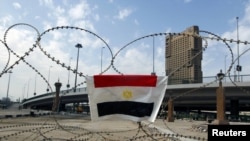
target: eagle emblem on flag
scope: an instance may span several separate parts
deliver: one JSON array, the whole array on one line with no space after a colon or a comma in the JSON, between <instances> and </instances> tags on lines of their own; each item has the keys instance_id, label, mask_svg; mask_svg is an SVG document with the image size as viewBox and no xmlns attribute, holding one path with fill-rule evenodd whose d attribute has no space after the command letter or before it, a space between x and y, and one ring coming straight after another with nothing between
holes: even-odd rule
<instances>
[{"instance_id":1,"label":"eagle emblem on flag","mask_svg":"<svg viewBox=\"0 0 250 141\"><path fill-rule=\"evenodd\" d=\"M133 96L132 91L128 90L124 90L122 94L123 98L127 100L131 99Z\"/></svg>"}]
</instances>

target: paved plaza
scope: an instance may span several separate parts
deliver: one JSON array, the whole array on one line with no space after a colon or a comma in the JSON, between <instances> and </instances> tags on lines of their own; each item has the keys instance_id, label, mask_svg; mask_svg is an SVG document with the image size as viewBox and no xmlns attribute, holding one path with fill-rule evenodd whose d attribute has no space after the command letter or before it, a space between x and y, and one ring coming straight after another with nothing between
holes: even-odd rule
<instances>
[{"instance_id":1,"label":"paved plaza","mask_svg":"<svg viewBox=\"0 0 250 141\"><path fill-rule=\"evenodd\" d=\"M198 121L187 119L178 120L174 120L174 122L168 122L164 119L158 119L153 123L145 121L139 123L131 121L125 120L112 120L96 121L94 122L90 120L90 116L86 114L82 114L62 113L53 114L48 111L36 111L28 109L19 109L17 105L8 109L0 109L0 141L14 141L18 140L29 141L53 140L59 141L64 140L71 141L69 140L79 141L88 140L99 141L106 140L104 141L113 140L111 141L118 140L116 141L125 140L161 140L190 141L207 140L207 133L208 121ZM229 124L235 124L234 122Z\"/></svg>"},{"instance_id":2,"label":"paved plaza","mask_svg":"<svg viewBox=\"0 0 250 141\"><path fill-rule=\"evenodd\" d=\"M102 121L92 122L89 115L68 113L52 114L48 111L36 111L28 109L19 109L17 105L8 109L0 109L0 140L26 140L24 141L31 140L188 140L207 140L207 126L206 121L175 120L174 122L168 122L163 119L157 119L154 123L150 123L146 121L138 123L132 121L120 120L108 120Z\"/></svg>"}]
</instances>

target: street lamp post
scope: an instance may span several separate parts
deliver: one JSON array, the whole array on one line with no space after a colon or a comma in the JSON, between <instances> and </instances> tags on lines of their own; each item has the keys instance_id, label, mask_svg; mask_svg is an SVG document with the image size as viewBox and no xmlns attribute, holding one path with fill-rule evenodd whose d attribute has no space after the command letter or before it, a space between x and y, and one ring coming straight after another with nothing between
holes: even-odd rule
<instances>
[{"instance_id":1,"label":"street lamp post","mask_svg":"<svg viewBox=\"0 0 250 141\"><path fill-rule=\"evenodd\" d=\"M78 44L75 45L76 48L78 48L77 57L77 61L75 75L75 85L74 92L76 92L77 78L78 65L79 53L79 49L82 48L82 45L78 43Z\"/></svg>"},{"instance_id":2,"label":"street lamp post","mask_svg":"<svg viewBox=\"0 0 250 141\"><path fill-rule=\"evenodd\" d=\"M225 118L225 109L226 111L225 102L226 102L225 95L224 87L222 85L222 80L225 76L225 75L222 71L221 69L220 71L217 75L217 77L219 81L219 86L216 90L216 102L217 116L216 120L213 121L213 124L229 124L229 123Z\"/></svg>"},{"instance_id":3,"label":"street lamp post","mask_svg":"<svg viewBox=\"0 0 250 141\"><path fill-rule=\"evenodd\" d=\"M225 64L225 72L224 70L226 76L227 71L226 73L227 69L226 71L226 61L227 55L225 55L224 66ZM224 80L226 83L226 78Z\"/></svg>"},{"instance_id":4,"label":"street lamp post","mask_svg":"<svg viewBox=\"0 0 250 141\"><path fill-rule=\"evenodd\" d=\"M25 98L25 95L24 97L26 90L26 84L24 84L23 91L22 100L26 99Z\"/></svg>"},{"instance_id":5,"label":"street lamp post","mask_svg":"<svg viewBox=\"0 0 250 141\"><path fill-rule=\"evenodd\" d=\"M103 53L103 49L106 47L102 47L101 50L101 74L102 72L102 61Z\"/></svg>"},{"instance_id":6,"label":"street lamp post","mask_svg":"<svg viewBox=\"0 0 250 141\"><path fill-rule=\"evenodd\" d=\"M34 96L36 96L36 83L37 75L36 73L35 78L34 91Z\"/></svg>"},{"instance_id":7,"label":"street lamp post","mask_svg":"<svg viewBox=\"0 0 250 141\"><path fill-rule=\"evenodd\" d=\"M30 79L30 77L28 81L27 94L27 99L29 94L29 89Z\"/></svg>"},{"instance_id":8,"label":"street lamp post","mask_svg":"<svg viewBox=\"0 0 250 141\"><path fill-rule=\"evenodd\" d=\"M225 75L222 71L221 69L220 71L217 75L217 77L219 81L219 86L222 86L222 80L225 76Z\"/></svg>"},{"instance_id":9,"label":"street lamp post","mask_svg":"<svg viewBox=\"0 0 250 141\"><path fill-rule=\"evenodd\" d=\"M62 83L60 83L59 81L54 84L56 88L56 96L53 103L52 110L54 112L58 111L59 109L58 110L59 106L59 99L60 89L62 85Z\"/></svg>"},{"instance_id":10,"label":"street lamp post","mask_svg":"<svg viewBox=\"0 0 250 141\"><path fill-rule=\"evenodd\" d=\"M10 81L12 71L11 70L7 73L9 73L9 77L7 91L6 104L6 109L8 105L8 99L9 95L8 97L9 93Z\"/></svg>"},{"instance_id":11,"label":"street lamp post","mask_svg":"<svg viewBox=\"0 0 250 141\"><path fill-rule=\"evenodd\" d=\"M66 85L68 89L70 86L69 82L70 74L70 68L68 68L68 84ZM72 56L69 61L69 67L70 67Z\"/></svg>"},{"instance_id":12,"label":"street lamp post","mask_svg":"<svg viewBox=\"0 0 250 141\"><path fill-rule=\"evenodd\" d=\"M238 60L237 58L238 63L236 67L236 69L238 72L238 81L240 81L240 77L239 74L242 69L242 68L239 63L239 36L238 25L238 21L239 17L236 17L237 23L237 50Z\"/></svg>"},{"instance_id":13,"label":"street lamp post","mask_svg":"<svg viewBox=\"0 0 250 141\"><path fill-rule=\"evenodd\" d=\"M155 56L155 49L154 36L153 37L153 70L151 74L152 75L156 75L155 70L155 61L154 63L155 59L154 61L155 57L154 54Z\"/></svg>"},{"instance_id":14,"label":"street lamp post","mask_svg":"<svg viewBox=\"0 0 250 141\"><path fill-rule=\"evenodd\" d=\"M48 84L50 81L50 69L53 67L51 66L49 67L48 80ZM49 83L47 87L47 92L49 92Z\"/></svg>"}]
</instances>

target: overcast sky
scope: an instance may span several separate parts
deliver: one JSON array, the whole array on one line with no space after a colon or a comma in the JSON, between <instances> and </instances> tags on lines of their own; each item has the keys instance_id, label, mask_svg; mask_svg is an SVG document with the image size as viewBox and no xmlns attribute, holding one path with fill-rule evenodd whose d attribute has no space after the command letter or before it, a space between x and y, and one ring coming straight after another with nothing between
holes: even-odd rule
<instances>
[{"instance_id":1,"label":"overcast sky","mask_svg":"<svg viewBox=\"0 0 250 141\"><path fill-rule=\"evenodd\" d=\"M41 38L40 47L54 58L67 66L76 67L77 59L77 48L74 46L78 43L82 44L82 48L79 51L79 56L78 71L86 75L95 75L105 70L105 74L117 74L117 71L126 74L149 74L154 70L157 75L165 75L165 36L159 36L144 38L129 45L118 53L114 61L115 69L109 68L112 54L114 55L123 47L129 43L139 38L150 34L180 32L191 26L196 25L203 31L209 31L223 38L232 39L236 40L238 35L240 40L245 41L250 41L250 1L246 0L160 0L156 1L134 0L56 0L0 0L0 68L1 72L5 68L8 61L8 52L3 43L4 41L12 51L21 56L32 48L39 34L45 33ZM10 75L9 96L13 100L32 97L35 91L37 95L46 93L47 85L44 79L48 80L54 92L54 83L58 81L62 83L61 89L65 90L69 80L70 87L73 87L75 82L75 75L51 60L37 47L24 59L29 65L21 61L13 67L11 75L4 73L0 78L0 98L6 97L9 78ZM209 40L207 49L203 53L202 68L203 76L215 76L222 68L223 72L227 70L232 60L230 51L226 45L221 42ZM235 59L238 55L249 49L249 45L229 43ZM248 59L250 54L247 51L239 60L242 70L239 74L249 74L249 66ZM80 28L84 30L70 29L57 29L44 32L49 29L58 26L71 26ZM7 68L15 63L18 59L12 52ZM85 81L84 77L77 76L77 84ZM208 34L200 33L203 36L212 36ZM34 71L37 70L44 78L43 78ZM234 75L234 67L230 73ZM238 22L235 17L239 17ZM25 23L25 25L18 23Z\"/></svg>"}]
</instances>

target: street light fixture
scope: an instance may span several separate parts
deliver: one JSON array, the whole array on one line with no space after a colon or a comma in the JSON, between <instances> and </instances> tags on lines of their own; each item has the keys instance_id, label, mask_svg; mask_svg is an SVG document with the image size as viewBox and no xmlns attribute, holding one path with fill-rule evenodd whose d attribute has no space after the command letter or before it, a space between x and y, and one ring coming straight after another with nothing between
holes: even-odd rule
<instances>
[{"instance_id":1,"label":"street light fixture","mask_svg":"<svg viewBox=\"0 0 250 141\"><path fill-rule=\"evenodd\" d=\"M103 53L103 49L106 47L102 47L101 50L101 74L102 72L102 61Z\"/></svg>"},{"instance_id":2,"label":"street light fixture","mask_svg":"<svg viewBox=\"0 0 250 141\"><path fill-rule=\"evenodd\" d=\"M10 70L9 72L8 70L9 76L8 84L7 91L6 104L6 109L8 105L8 100L9 98L8 99L9 95L8 97L9 93L10 80L12 71Z\"/></svg>"},{"instance_id":3,"label":"street light fixture","mask_svg":"<svg viewBox=\"0 0 250 141\"><path fill-rule=\"evenodd\" d=\"M217 79L218 77L220 84L221 82L221 81L224 77L225 75L222 71L221 69L220 71L217 75Z\"/></svg>"},{"instance_id":4,"label":"street light fixture","mask_svg":"<svg viewBox=\"0 0 250 141\"><path fill-rule=\"evenodd\" d=\"M79 53L79 49L82 48L82 45L78 43L78 44L75 45L76 48L78 48L77 57L77 61L75 75L75 85L74 92L76 92L77 78L78 65Z\"/></svg>"}]
</instances>

